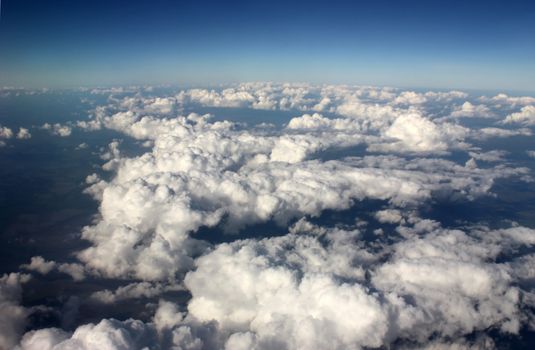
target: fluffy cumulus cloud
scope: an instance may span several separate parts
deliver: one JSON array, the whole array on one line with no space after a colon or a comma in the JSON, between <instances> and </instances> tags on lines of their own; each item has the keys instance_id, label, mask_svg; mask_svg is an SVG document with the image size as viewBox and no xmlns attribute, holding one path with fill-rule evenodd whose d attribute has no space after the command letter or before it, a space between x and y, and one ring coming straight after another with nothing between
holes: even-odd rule
<instances>
[{"instance_id":1,"label":"fluffy cumulus cloud","mask_svg":"<svg viewBox=\"0 0 535 350\"><path fill-rule=\"evenodd\" d=\"M487 162L497 162L504 161L505 158L508 154L508 152L499 150L490 150L492 151L484 152L478 152L472 151L468 152L471 157L477 160L481 160Z\"/></svg>"},{"instance_id":2,"label":"fluffy cumulus cloud","mask_svg":"<svg viewBox=\"0 0 535 350\"><path fill-rule=\"evenodd\" d=\"M10 128L0 125L0 147L6 146L7 144L6 140L14 138L19 139L29 139L31 138L31 134L27 128L22 127L18 129L20 130L16 133Z\"/></svg>"},{"instance_id":3,"label":"fluffy cumulus cloud","mask_svg":"<svg viewBox=\"0 0 535 350\"><path fill-rule=\"evenodd\" d=\"M376 212L375 215L376 219L381 223L391 223L389 224L399 223L404 221L402 214L399 210L395 209L384 209L386 210L381 210Z\"/></svg>"},{"instance_id":4,"label":"fluffy cumulus cloud","mask_svg":"<svg viewBox=\"0 0 535 350\"><path fill-rule=\"evenodd\" d=\"M274 238L257 241L248 240L222 245L209 254L197 260L197 269L187 275L185 281L193 296L188 306L189 314L202 321L217 320L221 332L229 334L227 344L241 344L246 348L278 348L299 349L312 347L326 349L372 347L387 345L394 341L425 341L433 336L456 338L491 327L505 333L517 333L523 318L520 308L520 291L514 285L512 275L506 266L494 262L500 251L499 245L480 237L475 233L438 228L420 237L412 227L406 227L407 239L386 248L385 252L372 254L360 239L358 231L324 230L300 222L291 234L282 238ZM512 246L518 246L535 237L535 231L513 227L511 236L500 232L486 232L507 240Z\"/></svg>"},{"instance_id":5,"label":"fluffy cumulus cloud","mask_svg":"<svg viewBox=\"0 0 535 350\"><path fill-rule=\"evenodd\" d=\"M4 139L8 139L12 137L13 137L13 132L11 129L0 125L0 138Z\"/></svg>"},{"instance_id":6,"label":"fluffy cumulus cloud","mask_svg":"<svg viewBox=\"0 0 535 350\"><path fill-rule=\"evenodd\" d=\"M523 107L522 107L520 111L509 115L505 118L504 123L516 123L528 126L535 126L535 105L528 105Z\"/></svg>"},{"instance_id":7,"label":"fluffy cumulus cloud","mask_svg":"<svg viewBox=\"0 0 535 350\"><path fill-rule=\"evenodd\" d=\"M45 130L47 130L54 135L62 137L66 137L70 136L72 132L72 128L68 125L64 125L57 123L54 124L44 123L41 128Z\"/></svg>"},{"instance_id":8,"label":"fluffy cumulus cloud","mask_svg":"<svg viewBox=\"0 0 535 350\"><path fill-rule=\"evenodd\" d=\"M16 135L17 139L29 139L31 138L31 134L27 128L23 128L21 127Z\"/></svg>"},{"instance_id":9,"label":"fluffy cumulus cloud","mask_svg":"<svg viewBox=\"0 0 535 350\"><path fill-rule=\"evenodd\" d=\"M402 207L422 201L439 192L443 194L461 192L470 197L486 193L495 178L525 173L526 169L498 168L485 170L460 166L450 161L418 159L408 162L405 158L378 156L327 161L314 160L313 154L334 147L351 146L365 141L348 132L321 134L302 127L309 118L292 119L282 134L265 134L240 129L231 122L210 122L209 117L192 114L185 117L163 118L144 116L129 111L101 117L95 121L99 126L115 129L140 140L151 140L154 145L152 150L134 158L122 158L117 141L110 145L110 151L105 154L105 169L115 169L117 175L110 181L95 180L89 191L101 200L101 221L84 229L83 238L93 243L91 247L79 253L78 257L97 273L112 277L135 277L147 280L161 280L171 278L178 272L190 269L195 255L203 251L202 243L195 241L193 232L204 226L209 227L222 223L226 231L236 231L250 224L272 220L282 225L295 218L305 215L317 216L327 209L347 209L356 201L370 198L385 200ZM438 126L416 114L400 115L385 132L392 143L374 144L385 149L418 152L446 151L456 135L464 133L464 128L446 125ZM319 115L308 116L315 120L322 120Z\"/></svg>"},{"instance_id":10,"label":"fluffy cumulus cloud","mask_svg":"<svg viewBox=\"0 0 535 350\"><path fill-rule=\"evenodd\" d=\"M31 258L31 260L30 264L27 264L21 265L21 268L25 268L24 269L36 271L42 274L46 274L53 270L56 266L56 263L52 261L46 261L43 257L39 256L35 256Z\"/></svg>"},{"instance_id":11,"label":"fluffy cumulus cloud","mask_svg":"<svg viewBox=\"0 0 535 350\"><path fill-rule=\"evenodd\" d=\"M404 151L402 150L421 152L446 151L451 145L455 146L465 137L467 130L461 126L450 124L446 124L438 125L418 114L410 114L399 116L385 132L384 135L397 141L381 145L383 149L391 150Z\"/></svg>"},{"instance_id":12,"label":"fluffy cumulus cloud","mask_svg":"<svg viewBox=\"0 0 535 350\"><path fill-rule=\"evenodd\" d=\"M10 128L0 125L0 147L2 147L6 145L6 144L5 140L9 139L13 137L13 132Z\"/></svg>"},{"instance_id":13,"label":"fluffy cumulus cloud","mask_svg":"<svg viewBox=\"0 0 535 350\"><path fill-rule=\"evenodd\" d=\"M37 255L20 268L39 274L64 273L76 280L113 279L115 287L91 291L84 303L111 306L136 300L151 300L143 321L103 319L67 330L56 328L34 329L21 336L29 311L20 305L20 275L4 276L1 284L17 286L1 293L6 306L20 311L11 324L13 337L3 336L3 343L23 349L144 349L285 349L450 348L454 349L493 348L488 332L515 336L535 321L529 311L535 259L529 253L535 244L535 230L508 222L508 228L492 229L480 222L449 228L434 220L419 217L437 202L466 203L491 194L496 180L505 178L530 179L530 170L507 161L511 153L497 149L483 149L480 144L491 138L531 135L531 99L502 96L474 99L459 91L424 93L387 88L297 84L249 83L222 89L191 89L155 97L150 89L93 92L112 94L105 105L96 107L88 120L59 124L45 124L44 128L59 136L69 136L75 127L90 132L108 128L145 146L136 155L122 149L124 143L117 139L101 150L102 169L110 174L88 174L86 192L99 201L98 215L80 232L86 247L74 253L78 262L54 262ZM255 127L187 112L201 106L292 111L294 117L275 127ZM360 213L349 212L350 223L312 224L324 214L354 208L360 203L367 203ZM253 233L263 223L278 225L284 236L271 237ZM465 123L466 117L486 117L482 126ZM180 304L172 296L186 291L191 298ZM211 242L199 238L204 231L218 236ZM250 239L236 239L232 234L245 232Z\"/></svg>"},{"instance_id":14,"label":"fluffy cumulus cloud","mask_svg":"<svg viewBox=\"0 0 535 350\"><path fill-rule=\"evenodd\" d=\"M185 284L192 295L185 313L172 302L161 302L151 322L103 320L99 323L81 326L72 333L51 329L29 332L22 338L21 349L34 349L30 346L55 346L58 350L69 346L110 349L137 348L157 343L166 348L220 349L300 349L313 347L318 349L373 348L395 344L414 348L416 344L430 348L490 348L493 341L483 336L486 330L493 329L500 333L516 335L528 316L521 306L523 290L516 287L520 278L533 278L514 270L530 268L532 259L514 260L510 265L496 262L500 254L535 244L535 231L524 227L495 230L476 228L464 231L443 229L439 224L408 215L407 220L398 227L404 238L398 237L393 244L380 244L364 240L359 229L325 228L301 220L283 237L244 240L222 245L195 261L196 269L185 276ZM462 337L481 334L474 343ZM448 339L458 339L458 343L451 343Z\"/></svg>"},{"instance_id":15,"label":"fluffy cumulus cloud","mask_svg":"<svg viewBox=\"0 0 535 350\"><path fill-rule=\"evenodd\" d=\"M529 96L509 96L503 92L492 97L483 96L479 98L482 102L496 104L502 106L508 106L508 105L513 107L522 106L533 104L535 104L535 97Z\"/></svg>"},{"instance_id":16,"label":"fluffy cumulus cloud","mask_svg":"<svg viewBox=\"0 0 535 350\"><path fill-rule=\"evenodd\" d=\"M138 320L129 319L125 321L120 321L112 319L104 319L96 323L85 324L70 332L55 328L44 329L27 332L22 338L20 344L15 348L19 350L45 350L79 349L90 350L96 349L109 350L152 349L183 349L194 350L223 348L216 332L215 326L208 324L200 324L193 320L185 319L185 314L179 311L176 304L161 301L151 322L142 322Z\"/></svg>"},{"instance_id":17,"label":"fluffy cumulus cloud","mask_svg":"<svg viewBox=\"0 0 535 350\"><path fill-rule=\"evenodd\" d=\"M111 126L109 118L116 112L126 113L121 119L126 122L135 115L170 115L186 107L190 109L196 106L250 108L278 110L304 111L308 113L290 120L286 128L295 132L305 129L307 133L313 132L322 133L325 139L335 137L339 145L367 142L371 150L406 152L442 152L452 149L467 147L466 139L516 135L520 133L515 130L477 128L470 130L458 123L447 121L461 117L491 117L495 119L519 105L529 112L531 98L500 95L491 98L482 96L479 100L466 101L468 95L459 91L419 93L388 88L362 87L333 85L319 86L300 84L246 83L231 88L216 90L196 89L184 90L173 96L144 98L140 96L111 99L112 105L96 108L93 120L78 122L80 128L97 129ZM113 122L115 128L122 128L118 115ZM327 117L318 113L339 115ZM437 106L443 109L442 113L437 113ZM161 104L164 108L153 108Z\"/></svg>"},{"instance_id":18,"label":"fluffy cumulus cloud","mask_svg":"<svg viewBox=\"0 0 535 350\"><path fill-rule=\"evenodd\" d=\"M79 327L71 334L59 329L55 328L33 331L25 334L18 349L22 350L53 349L93 349L114 350L141 349L149 345L155 340L150 329L146 325L139 321L131 320L125 322L121 322L114 320L103 320L96 324L88 324Z\"/></svg>"},{"instance_id":19,"label":"fluffy cumulus cloud","mask_svg":"<svg viewBox=\"0 0 535 350\"><path fill-rule=\"evenodd\" d=\"M510 130L512 129L506 129L495 127L487 127L480 129L475 133L473 133L473 139L486 140L492 138L507 138L517 136L532 136L532 131L527 128L516 129Z\"/></svg>"},{"instance_id":20,"label":"fluffy cumulus cloud","mask_svg":"<svg viewBox=\"0 0 535 350\"><path fill-rule=\"evenodd\" d=\"M339 232L327 233L328 246L324 247L315 237L291 235L282 238L259 241L242 241L218 247L215 251L197 260L197 270L187 275L185 281L193 296L187 308L191 315L202 321L216 320L222 332L230 333L227 346L243 342L242 348L268 348L272 347L287 348L337 348L358 345L376 347L382 344L387 332L389 314L379 298L373 295L367 287L355 281L364 280L364 272L361 266L353 266L355 260L367 260L367 255L356 246L349 250L347 244L358 238L358 232ZM209 286L221 286L219 292ZM209 274L212 281L207 280ZM341 282L344 278L349 282Z\"/></svg>"},{"instance_id":21,"label":"fluffy cumulus cloud","mask_svg":"<svg viewBox=\"0 0 535 350\"><path fill-rule=\"evenodd\" d=\"M483 104L475 105L468 101L465 101L461 106L455 107L453 112L451 114L452 117L479 117L484 118L493 117L493 115L489 108Z\"/></svg>"},{"instance_id":22,"label":"fluffy cumulus cloud","mask_svg":"<svg viewBox=\"0 0 535 350\"><path fill-rule=\"evenodd\" d=\"M23 264L19 267L27 271L34 271L39 273L45 275L52 271L56 271L69 275L76 281L80 281L85 279L85 269L83 265L76 263L58 263L54 261L49 261L45 260L42 256L33 256L29 264Z\"/></svg>"}]
</instances>

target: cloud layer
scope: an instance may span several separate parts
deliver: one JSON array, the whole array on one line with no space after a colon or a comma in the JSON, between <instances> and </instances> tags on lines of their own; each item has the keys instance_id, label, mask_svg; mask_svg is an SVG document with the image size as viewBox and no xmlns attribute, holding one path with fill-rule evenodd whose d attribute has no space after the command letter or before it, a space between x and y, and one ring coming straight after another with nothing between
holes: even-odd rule
<instances>
[{"instance_id":1,"label":"cloud layer","mask_svg":"<svg viewBox=\"0 0 535 350\"><path fill-rule=\"evenodd\" d=\"M496 181L532 181L530 169L511 161L511 151L483 148L490 138L531 136L530 115L535 99L504 96L474 98L462 92L417 92L386 88L293 84L247 83L224 89L193 89L154 95L151 89L93 90L92 95L109 94L106 104L95 107L89 119L62 123L46 123L43 128L58 136L70 136L74 129L93 133L105 129L141 145L136 155L119 140L112 140L101 153L102 169L86 177L87 192L100 204L96 217L80 234L87 246L73 254L77 261L50 261L38 255L20 268L42 275L68 274L75 280L113 280L116 287L92 291L82 303L111 306L136 300L149 300L144 321L104 319L70 329L48 328L22 333L32 310L21 305L23 274L5 275L0 282L2 306L16 313L1 331L0 346L24 349L128 349L149 347L191 349L353 349L386 347L401 348L491 348L495 345L488 332L515 336L534 323L532 314L535 231L502 218L502 229L478 222L463 222L451 227L424 217L436 203L468 203L493 194ZM248 125L194 112L207 107L241 111L246 110L290 111L294 115L279 126L251 120ZM257 231L261 225L277 225L284 235L275 237ZM343 212L344 222L322 223L323 216ZM181 304L172 298L174 293L187 291L191 298ZM0 134L6 140L15 136L13 130L3 127ZM213 241L201 240L203 230L217 236ZM18 138L29 138L28 129L19 129ZM522 150L522 156L529 160L530 150ZM245 232L250 239L237 239Z\"/></svg>"}]
</instances>

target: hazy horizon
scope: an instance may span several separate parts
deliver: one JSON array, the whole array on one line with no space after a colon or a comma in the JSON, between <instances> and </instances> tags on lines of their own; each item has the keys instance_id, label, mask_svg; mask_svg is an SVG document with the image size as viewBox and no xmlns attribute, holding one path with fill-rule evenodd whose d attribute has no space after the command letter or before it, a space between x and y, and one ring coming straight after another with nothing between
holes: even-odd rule
<instances>
[{"instance_id":1,"label":"hazy horizon","mask_svg":"<svg viewBox=\"0 0 535 350\"><path fill-rule=\"evenodd\" d=\"M535 5L528 1L452 1L427 2L421 1L391 2L387 1L281 2L257 3L239 1L230 3L210 2L205 3L161 0L155 1L93 1L89 2L69 1L36 2L31 0L9 1L3 0L0 24L0 85L22 85L30 87L61 87L85 85L112 85L173 83L199 85L253 81L299 81L318 83L437 88L497 89L534 92L535 75Z\"/></svg>"}]
</instances>

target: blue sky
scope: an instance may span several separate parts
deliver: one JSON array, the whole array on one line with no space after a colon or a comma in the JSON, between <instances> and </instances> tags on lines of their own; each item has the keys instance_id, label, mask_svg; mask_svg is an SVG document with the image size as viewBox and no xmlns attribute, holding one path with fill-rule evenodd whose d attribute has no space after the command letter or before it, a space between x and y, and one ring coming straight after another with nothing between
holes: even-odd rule
<instances>
[{"instance_id":1,"label":"blue sky","mask_svg":"<svg viewBox=\"0 0 535 350\"><path fill-rule=\"evenodd\" d=\"M525 91L535 91L535 1L342 1L180 1L158 0L147 1L17 0L2 0L2 16L0 22L0 85L61 87L87 85L156 84L202 85L257 80L386 85L405 87L495 89Z\"/></svg>"}]
</instances>

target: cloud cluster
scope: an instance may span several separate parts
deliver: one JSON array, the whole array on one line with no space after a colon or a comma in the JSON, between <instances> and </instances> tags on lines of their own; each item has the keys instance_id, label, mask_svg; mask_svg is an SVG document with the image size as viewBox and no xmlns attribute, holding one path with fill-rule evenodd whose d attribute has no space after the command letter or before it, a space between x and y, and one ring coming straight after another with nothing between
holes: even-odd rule
<instances>
[{"instance_id":1,"label":"cloud cluster","mask_svg":"<svg viewBox=\"0 0 535 350\"><path fill-rule=\"evenodd\" d=\"M31 258L30 263L21 265L20 268L29 271L34 271L39 273L45 275L55 270L69 275L76 281L80 281L84 279L86 274L84 266L80 264L76 263L58 263L54 261L49 261L45 260L42 256L35 256Z\"/></svg>"},{"instance_id":2,"label":"cloud cluster","mask_svg":"<svg viewBox=\"0 0 535 350\"><path fill-rule=\"evenodd\" d=\"M486 118L493 117L493 115L489 108L483 104L475 105L468 101L466 101L460 106L455 107L453 112L451 113L451 117L457 118L462 117L475 117Z\"/></svg>"},{"instance_id":3,"label":"cloud cluster","mask_svg":"<svg viewBox=\"0 0 535 350\"><path fill-rule=\"evenodd\" d=\"M149 347L195 349L354 349L387 347L412 348L489 348L494 345L487 332L516 335L534 320L525 305L531 305L534 258L528 253L535 243L535 230L513 224L507 229L491 229L484 225L446 228L436 221L420 218L418 210L432 206L435 201L469 201L491 194L494 181L512 176L527 180L531 170L506 163L509 152L483 149L477 144L490 138L532 134L530 116L534 100L503 95L475 100L461 92L417 92L386 88L297 84L247 83L224 89L190 89L162 96L152 96L149 88L91 92L112 94L105 105L96 107L89 120L59 124L45 124L45 128L60 136L69 136L75 127L90 131L110 129L132 138L145 146L136 156L123 151L121 140L113 140L100 156L109 175L89 174L87 191L100 203L97 216L80 234L87 247L75 253L79 263L53 262L37 256L21 268L45 275L53 271L68 273L77 281L88 278L123 280L123 286L91 292L87 302L109 305L140 299L155 299L169 292L186 291L192 295L186 306L160 300L151 321L105 319L79 326L72 332L54 328L30 331L21 338L19 349L125 349ZM279 127L251 127L229 121L214 121L210 115L179 113L201 106L295 111L295 116ZM200 229L219 235L256 230L254 224L293 225L285 236L242 239L220 244L198 239ZM321 226L310 223L327 211L342 211L369 199L382 207L353 217L355 224ZM9 307L21 308L15 336L4 341L14 346L27 313L20 305L20 293L4 293ZM482 126L464 122L471 116L484 119ZM511 123L521 124L522 129L511 129Z\"/></svg>"},{"instance_id":4,"label":"cloud cluster","mask_svg":"<svg viewBox=\"0 0 535 350\"><path fill-rule=\"evenodd\" d=\"M161 301L151 322L106 320L78 327L73 333L50 329L29 332L22 338L21 349L53 348L60 349L70 347L111 349L136 348L158 344L163 348L212 349L301 349L305 348L334 349L387 347L396 344L401 348L456 346L460 348L492 348L493 341L484 336L486 330L493 329L504 334L517 334L530 316L522 306L523 295L530 292L517 287L519 280L534 277L523 272L532 269L533 260L530 255L504 263L497 260L504 253L535 244L535 230L522 227L495 230L479 227L462 231L444 229L436 222L421 219L409 213L397 212L404 220L396 229L402 236L393 235L394 243L389 245L388 238L380 236L373 240L364 240L359 229L316 226L303 219L294 225L286 236L272 238L240 240L219 246L195 261L195 270L185 276L185 285L192 295L186 312L181 311L175 303ZM480 334L473 343L463 337ZM458 339L453 345L448 339Z\"/></svg>"},{"instance_id":5,"label":"cloud cluster","mask_svg":"<svg viewBox=\"0 0 535 350\"><path fill-rule=\"evenodd\" d=\"M27 128L23 128L21 127L16 135L17 139L29 139L31 138L31 134Z\"/></svg>"},{"instance_id":6,"label":"cloud cluster","mask_svg":"<svg viewBox=\"0 0 535 350\"><path fill-rule=\"evenodd\" d=\"M295 133L300 131L322 133L325 139L336 138L339 145L344 146L359 143L367 143L371 151L398 152L419 152L438 153L454 149L467 149L470 139L481 139L491 137L506 137L522 133L531 134L530 130L499 129L500 119L510 113L519 105L526 111L533 107L532 97L511 97L502 94L494 97L482 97L471 102L466 99L470 96L458 91L421 93L390 88L362 87L333 85L318 86L303 84L244 83L230 88L216 90L198 89L182 90L178 94L164 97L142 97L139 93L132 97L111 98L108 106L97 107L92 120L79 122L78 126L87 129L110 127L108 117L118 112L133 115L156 116L171 116L181 109L193 109L197 106L248 108L278 110L303 111L308 113L289 121L287 128ZM461 117L473 117L490 118L489 125L476 128L468 128L462 122ZM115 123L114 128L123 128ZM159 104L164 108L153 108Z\"/></svg>"},{"instance_id":7,"label":"cloud cluster","mask_svg":"<svg viewBox=\"0 0 535 350\"><path fill-rule=\"evenodd\" d=\"M147 336L151 333L141 321L136 321L132 320L124 322L120 322L115 320L103 320L96 324L89 324L78 327L72 335L58 328L52 328L34 331L25 334L16 350L29 350L48 349L52 350L67 349L81 349L88 350L92 349L113 350L141 349L145 346L151 345L151 341L154 341L154 336Z\"/></svg>"},{"instance_id":8,"label":"cloud cluster","mask_svg":"<svg viewBox=\"0 0 535 350\"><path fill-rule=\"evenodd\" d=\"M8 139L12 137L13 137L13 132L11 129L6 127L0 126L0 138L4 139Z\"/></svg>"},{"instance_id":9,"label":"cloud cluster","mask_svg":"<svg viewBox=\"0 0 535 350\"><path fill-rule=\"evenodd\" d=\"M397 141L381 145L381 150L400 151L430 152L445 151L452 147L458 146L462 146L461 140L464 139L467 133L467 129L459 125L447 124L438 125L418 114L409 114L398 117L384 133L384 135Z\"/></svg>"},{"instance_id":10,"label":"cloud cluster","mask_svg":"<svg viewBox=\"0 0 535 350\"><path fill-rule=\"evenodd\" d=\"M520 291L514 285L513 276L506 266L495 262L501 246L474 233L436 228L422 235L411 227L405 227L409 238L391 246L384 246L385 251L372 253L360 238L359 231L323 230L301 221L289 236L258 241L249 240L220 245L216 250L196 260L197 269L186 276L185 282L193 297L188 306L189 314L205 322L215 320L230 342L244 342L243 347L264 349L276 346L281 348L296 349L312 347L325 349L375 347L387 345L396 340L425 342L432 337L455 338L492 327L506 333L518 333L523 317L520 307ZM514 246L525 244L535 238L535 231L523 228L512 228L508 230L487 232Z\"/></svg>"},{"instance_id":11,"label":"cloud cluster","mask_svg":"<svg viewBox=\"0 0 535 350\"><path fill-rule=\"evenodd\" d=\"M510 106L514 108L519 107L517 106L535 105L535 97L529 96L509 96L504 93L500 93L492 97L483 96L478 99L484 103L488 103L500 106Z\"/></svg>"},{"instance_id":12,"label":"cloud cluster","mask_svg":"<svg viewBox=\"0 0 535 350\"><path fill-rule=\"evenodd\" d=\"M482 152L476 152L470 151L469 154L473 159L480 160L487 162L499 162L504 161L506 156L508 155L508 152L499 150L490 150L492 151Z\"/></svg>"},{"instance_id":13,"label":"cloud cluster","mask_svg":"<svg viewBox=\"0 0 535 350\"><path fill-rule=\"evenodd\" d=\"M5 140L11 138L13 135L13 133L11 129L0 125L0 147L2 147L6 145L6 144Z\"/></svg>"},{"instance_id":14,"label":"cloud cluster","mask_svg":"<svg viewBox=\"0 0 535 350\"><path fill-rule=\"evenodd\" d=\"M469 198L488 193L495 178L525 174L527 170L502 167L487 169L461 166L446 160L421 158L409 160L393 156L371 156L328 161L314 160L314 154L333 147L349 146L363 142L367 135L358 136L345 128L339 134L328 131L315 133L310 127L321 121L321 129L334 127L318 115L294 118L281 133L266 134L252 129L244 130L229 122L210 122L209 117L191 114L186 117L162 118L143 116L129 110L94 119L98 126L114 129L140 140L150 140L154 145L151 150L137 157L125 158L121 156L118 142L113 142L105 156L105 169L115 170L116 176L109 182L93 179L89 192L101 201L100 210L101 221L84 229L83 237L94 245L77 255L89 268L108 277L134 277L144 280L165 280L192 267L193 257L202 252L203 245L191 237L202 226L211 227L221 223L227 231L236 231L250 224L272 220L282 225L292 219L307 215L317 216L327 209L346 209L362 199L378 199L388 201L398 206L415 205L435 195L453 196L457 193ZM373 143L384 150L421 152L444 151L464 132L464 128L446 124L439 126L417 114L397 116L384 133L391 143Z\"/></svg>"},{"instance_id":15,"label":"cloud cluster","mask_svg":"<svg viewBox=\"0 0 535 350\"><path fill-rule=\"evenodd\" d=\"M362 199L381 199L401 207L415 205L436 196L471 199L489 192L496 178L514 175L525 175L528 170L503 167L479 169L473 160L465 166L442 159L422 158L410 159L394 156L369 156L328 161L315 160L315 155L327 150L367 144L369 151L418 154L442 154L451 149L470 149L465 139L491 132L471 130L458 124L435 120L423 114L422 106L431 101L449 103L467 97L462 93L400 93L389 89L326 87L318 91L306 85L289 86L244 84L237 88L219 92L195 89L182 92L176 97L143 98L139 96L112 100L112 106L96 108L92 120L79 122L78 126L89 130L112 129L153 145L152 149L137 157L122 157L118 142L111 142L104 169L115 171L115 176L109 182L94 178L88 191L101 201L99 222L85 228L81 236L93 244L77 256L92 273L115 278L136 278L148 281L172 280L177 274L192 269L195 256L201 254L207 246L193 238L199 228L220 225L227 231L235 232L251 224L273 220L281 225L305 215L317 216L327 209L346 209ZM340 115L330 119L320 114L306 114L291 119L283 129L270 131L243 128L228 121L211 122L208 115L190 114L186 116L168 117L177 104L188 102L214 106L253 106L255 99L250 96L269 96L278 102L277 108L318 109L318 103ZM473 159L483 159L476 154L471 153Z\"/></svg>"},{"instance_id":16,"label":"cloud cluster","mask_svg":"<svg viewBox=\"0 0 535 350\"><path fill-rule=\"evenodd\" d=\"M520 111L509 115L505 118L504 123L518 123L527 126L535 126L535 105L528 105L523 107L522 107Z\"/></svg>"},{"instance_id":17,"label":"cloud cluster","mask_svg":"<svg viewBox=\"0 0 535 350\"><path fill-rule=\"evenodd\" d=\"M180 104L195 104L214 107L243 107L257 109L282 110L296 110L322 112L341 112L353 105L361 103L371 105L376 104L406 107L411 106L421 106L437 102L450 102L468 97L466 93L458 91L440 92L431 91L423 93L401 90L387 87L381 88L369 86L329 85L317 86L303 83L299 84L289 84L259 83L245 83L232 87L220 90L196 89L184 90L175 96Z\"/></svg>"},{"instance_id":18,"label":"cloud cluster","mask_svg":"<svg viewBox=\"0 0 535 350\"><path fill-rule=\"evenodd\" d=\"M44 123L41 128L49 131L54 135L62 137L66 137L70 136L72 132L72 128L70 126L57 123L54 124Z\"/></svg>"},{"instance_id":19,"label":"cloud cluster","mask_svg":"<svg viewBox=\"0 0 535 350\"><path fill-rule=\"evenodd\" d=\"M31 138L31 134L27 128L19 128L19 131L15 134L12 129L9 128L4 126L0 125L0 147L6 146L6 140L13 138L14 136L18 139L27 139Z\"/></svg>"}]
</instances>

